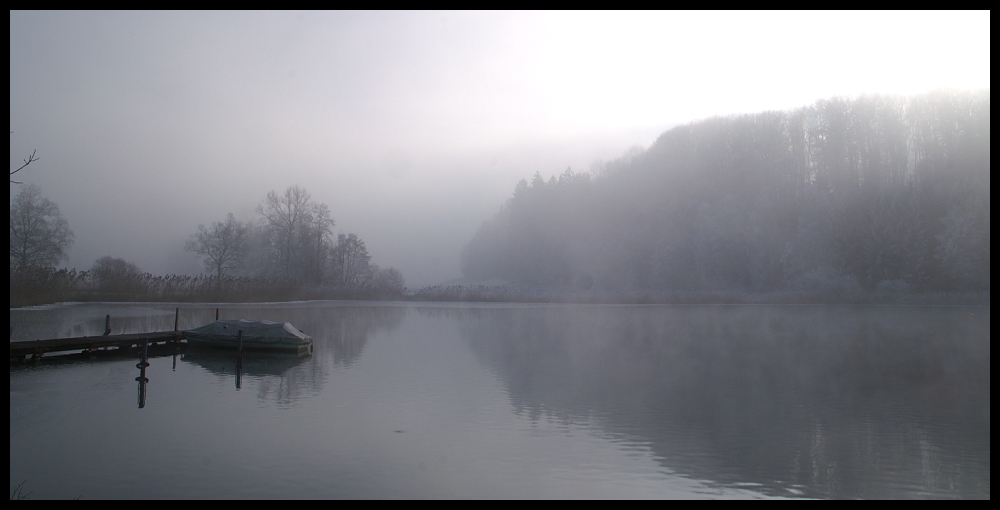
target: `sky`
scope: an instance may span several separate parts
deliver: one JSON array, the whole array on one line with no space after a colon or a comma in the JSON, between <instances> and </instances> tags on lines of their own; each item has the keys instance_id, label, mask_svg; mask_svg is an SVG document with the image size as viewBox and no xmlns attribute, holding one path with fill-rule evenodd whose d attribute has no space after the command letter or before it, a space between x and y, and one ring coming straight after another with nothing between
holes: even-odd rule
<instances>
[{"instance_id":1,"label":"sky","mask_svg":"<svg viewBox=\"0 0 1000 510\"><path fill-rule=\"evenodd\" d=\"M918 94L940 88L977 89L990 88L990 12L973 12L32 12L10 11L10 167L14 170L34 149L39 159L17 175L20 182L37 184L44 195L57 203L76 236L66 266L87 269L102 255L122 257L153 273L200 274L202 265L182 246L199 225L222 220L229 211L248 221L267 192L298 184L331 209L338 233L355 233L365 241L375 264L400 268L410 288L442 283L460 276L460 249L511 194L517 181L539 172L546 178L567 169L586 171L597 161L614 159L633 146L647 147L669 127L715 116L794 108L825 98L866 94ZM21 189L12 183L11 198Z\"/></svg>"}]
</instances>

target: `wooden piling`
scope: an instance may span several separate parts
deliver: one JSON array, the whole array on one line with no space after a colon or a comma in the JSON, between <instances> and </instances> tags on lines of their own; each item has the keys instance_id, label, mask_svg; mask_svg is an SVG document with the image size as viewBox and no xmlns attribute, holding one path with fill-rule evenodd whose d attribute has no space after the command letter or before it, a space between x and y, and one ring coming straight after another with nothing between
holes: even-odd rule
<instances>
[{"instance_id":1,"label":"wooden piling","mask_svg":"<svg viewBox=\"0 0 1000 510\"><path fill-rule=\"evenodd\" d=\"M143 338L142 342L141 355L141 362L143 366L148 366L148 351L149 343L148 339Z\"/></svg>"},{"instance_id":2,"label":"wooden piling","mask_svg":"<svg viewBox=\"0 0 1000 510\"><path fill-rule=\"evenodd\" d=\"M179 315L179 307L175 309L175 316L174 327L174 331L178 331Z\"/></svg>"}]
</instances>

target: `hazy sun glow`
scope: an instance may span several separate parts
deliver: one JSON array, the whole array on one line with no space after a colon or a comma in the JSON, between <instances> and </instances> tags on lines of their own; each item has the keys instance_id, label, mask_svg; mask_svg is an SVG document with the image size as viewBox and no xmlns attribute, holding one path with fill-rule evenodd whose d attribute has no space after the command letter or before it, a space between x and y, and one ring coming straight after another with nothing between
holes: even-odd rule
<instances>
[{"instance_id":1,"label":"hazy sun glow","mask_svg":"<svg viewBox=\"0 0 1000 510\"><path fill-rule=\"evenodd\" d=\"M380 263L400 267L414 285L432 283L457 275L457 254L464 240L509 195L516 181L537 171L549 176L568 167L585 170L594 159L613 159L631 145L649 145L665 128L705 117L802 106L830 96L875 93L912 94L941 87L990 88L990 12L582 12L578 13L462 12L358 12L290 13L10 12L10 157L12 166L36 148L43 159L23 177L61 205L78 238L69 265L83 268L106 253L126 257L149 271L197 272L197 263L178 248L198 224L215 221L230 211L246 217L267 191L299 183L332 209L338 228L362 234ZM152 229L158 233L146 243L129 242Z\"/></svg>"}]
</instances>

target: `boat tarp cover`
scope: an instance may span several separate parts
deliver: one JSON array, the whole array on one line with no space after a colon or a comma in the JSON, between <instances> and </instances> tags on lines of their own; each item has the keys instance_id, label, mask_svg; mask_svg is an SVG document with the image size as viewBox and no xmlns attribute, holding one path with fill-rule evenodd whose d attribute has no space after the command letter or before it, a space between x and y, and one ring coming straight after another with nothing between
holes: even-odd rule
<instances>
[{"instance_id":1,"label":"boat tarp cover","mask_svg":"<svg viewBox=\"0 0 1000 510\"><path fill-rule=\"evenodd\" d=\"M237 338L237 332L242 329L245 342L259 344L296 345L309 344L313 339L287 322L261 321L251 321L243 319L238 320L219 320L204 326L195 329L185 330L185 335L190 339L214 342L235 342Z\"/></svg>"}]
</instances>

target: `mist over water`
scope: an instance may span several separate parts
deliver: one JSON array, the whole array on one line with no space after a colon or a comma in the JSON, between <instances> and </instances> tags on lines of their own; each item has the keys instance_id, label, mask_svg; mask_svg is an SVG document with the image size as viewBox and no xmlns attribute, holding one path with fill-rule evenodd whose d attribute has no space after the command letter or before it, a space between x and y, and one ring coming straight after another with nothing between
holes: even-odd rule
<instances>
[{"instance_id":1,"label":"mist over water","mask_svg":"<svg viewBox=\"0 0 1000 510\"><path fill-rule=\"evenodd\" d=\"M137 410L134 360L44 364L11 370L11 484L27 479L38 497L406 497L829 497L840 498L989 497L990 385L989 310L984 308L767 306L385 305L314 303L223 308L221 314L291 321L316 339L315 355L305 358L247 357L240 390L235 388L235 357L230 353L190 349L179 357L152 358L145 407ZM46 329L53 310L22 310L11 317L27 337ZM60 308L80 321L110 309L113 316L142 315L138 309L78 305ZM181 316L195 322L215 309L186 309ZM149 316L173 319L172 309L149 307Z\"/></svg>"},{"instance_id":2,"label":"mist over water","mask_svg":"<svg viewBox=\"0 0 1000 510\"><path fill-rule=\"evenodd\" d=\"M12 360L10 371L10 498L154 499L431 498L990 498L990 12L107 12L11 10L10 17L10 342L102 336L109 316L111 335L197 328L218 318L287 321L316 340L312 355L296 358L155 344L148 365L112 350Z\"/></svg>"}]
</instances>

